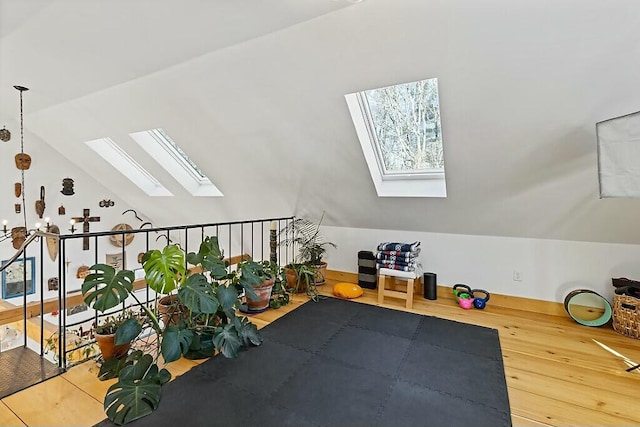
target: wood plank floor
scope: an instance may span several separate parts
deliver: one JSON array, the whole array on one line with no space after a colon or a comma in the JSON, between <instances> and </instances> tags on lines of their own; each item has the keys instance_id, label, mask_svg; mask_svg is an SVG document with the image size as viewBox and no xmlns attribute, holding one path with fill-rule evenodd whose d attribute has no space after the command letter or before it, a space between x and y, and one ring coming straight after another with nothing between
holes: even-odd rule
<instances>
[{"instance_id":1,"label":"wood plank floor","mask_svg":"<svg viewBox=\"0 0 640 427\"><path fill-rule=\"evenodd\" d=\"M457 306L448 292L439 292L439 300L431 301L415 296L413 312L499 329L511 408L513 424L519 426L608 425L640 425L640 411L635 410L636 395L640 385L640 373L627 373L623 361L599 347L592 339L596 339L640 363L640 341L624 337L614 332L610 326L591 328L578 325L566 316L558 316L496 306L490 301L485 310L463 310ZM69 370L60 376L0 400L0 426L83 426L92 425L104 419L102 404L104 393L112 382L101 382L96 379L97 368L93 362L87 362ZM292 303L279 310L270 310L251 318L261 328L307 301L305 297L294 296ZM182 359L167 366L175 377L196 366L198 362ZM356 301L376 305L376 291L365 290L365 295ZM403 302L386 298L384 307L403 309ZM330 280L322 289L325 294L332 289Z\"/></svg>"}]
</instances>

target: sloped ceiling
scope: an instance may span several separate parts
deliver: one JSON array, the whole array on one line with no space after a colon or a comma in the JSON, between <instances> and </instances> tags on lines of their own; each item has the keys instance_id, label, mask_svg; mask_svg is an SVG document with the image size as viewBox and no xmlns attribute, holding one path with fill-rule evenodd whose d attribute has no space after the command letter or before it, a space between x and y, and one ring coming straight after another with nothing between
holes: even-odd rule
<instances>
[{"instance_id":1,"label":"sloped ceiling","mask_svg":"<svg viewBox=\"0 0 640 427\"><path fill-rule=\"evenodd\" d=\"M636 226L640 203L636 200L598 199L595 122L640 110L640 4L636 1L582 1L366 0L357 4L334 0L240 1L114 1L84 0L24 1L0 0L0 120L16 125L16 83L30 87L25 110L27 136L43 140L84 171L114 189L118 196L160 225L256 218L294 214L318 218L324 209L326 225L353 227L610 242L640 243L640 227ZM345 93L432 77L439 78L448 198L444 199L377 198L343 98ZM138 148L127 134L157 127L163 127L224 193L224 198L193 198ZM109 136L175 193L173 198L149 198L83 145L83 141Z\"/></svg>"}]
</instances>

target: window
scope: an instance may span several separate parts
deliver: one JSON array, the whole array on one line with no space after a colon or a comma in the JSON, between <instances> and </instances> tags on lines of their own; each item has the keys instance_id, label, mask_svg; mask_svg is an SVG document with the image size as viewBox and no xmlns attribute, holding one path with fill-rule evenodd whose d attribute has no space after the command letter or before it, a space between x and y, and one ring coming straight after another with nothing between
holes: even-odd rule
<instances>
[{"instance_id":1,"label":"window","mask_svg":"<svg viewBox=\"0 0 640 427\"><path fill-rule=\"evenodd\" d=\"M378 196L405 197L446 197L446 191L444 171L444 158L437 78L424 80L354 93L345 96Z\"/></svg>"},{"instance_id":2,"label":"window","mask_svg":"<svg viewBox=\"0 0 640 427\"><path fill-rule=\"evenodd\" d=\"M159 128L135 133L129 135L187 190L194 196L224 196L221 192L169 136L163 129Z\"/></svg>"},{"instance_id":3,"label":"window","mask_svg":"<svg viewBox=\"0 0 640 427\"><path fill-rule=\"evenodd\" d=\"M135 184L149 196L173 196L173 194L168 190L153 176L113 141L109 138L103 138L95 140L84 142L98 154L108 162L117 170Z\"/></svg>"}]
</instances>

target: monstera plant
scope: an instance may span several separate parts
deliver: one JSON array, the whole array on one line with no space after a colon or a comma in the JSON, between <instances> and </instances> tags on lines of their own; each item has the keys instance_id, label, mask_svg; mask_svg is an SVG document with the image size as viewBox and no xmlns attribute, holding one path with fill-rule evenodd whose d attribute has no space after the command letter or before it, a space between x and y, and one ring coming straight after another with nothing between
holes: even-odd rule
<instances>
[{"instance_id":1,"label":"monstera plant","mask_svg":"<svg viewBox=\"0 0 640 427\"><path fill-rule=\"evenodd\" d=\"M159 295L177 294L179 303L184 310L177 325L170 323L166 325L156 316L157 308L149 308L134 292L134 272L125 270L115 271L113 267L103 264L93 265L82 286L85 302L100 313L129 302L140 307L146 318L146 331L159 336L159 344L147 353L137 350L120 359L113 359L104 364L100 374L105 378L110 378L106 371L116 372L118 381L107 390L104 405L108 418L120 425L148 415L158 407L161 395L161 386L172 378L170 373L159 365L161 355L165 364L174 361L183 356L194 358L209 357L217 352L232 359L242 349L262 342L256 326L245 317L236 315L240 302L238 289L244 289L246 296L257 298L252 286L262 279L254 274L256 262L252 261L245 262L235 271L229 272L216 237L207 237L201 244L198 251L186 254L176 245L168 245L162 250L150 250L142 258L147 285ZM122 328L122 334L116 333L116 345L135 339L141 330L132 328ZM185 259L192 267L187 269Z\"/></svg>"}]
</instances>

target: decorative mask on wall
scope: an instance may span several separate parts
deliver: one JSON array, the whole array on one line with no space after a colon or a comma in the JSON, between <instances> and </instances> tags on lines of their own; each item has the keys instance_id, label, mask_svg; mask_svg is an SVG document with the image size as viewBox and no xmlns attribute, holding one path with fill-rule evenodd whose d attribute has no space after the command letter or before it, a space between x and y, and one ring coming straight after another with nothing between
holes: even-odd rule
<instances>
[{"instance_id":1,"label":"decorative mask on wall","mask_svg":"<svg viewBox=\"0 0 640 427\"><path fill-rule=\"evenodd\" d=\"M74 195L74 183L73 179L69 178L64 178L62 183L63 187L61 191L62 194L68 196Z\"/></svg>"},{"instance_id":2,"label":"decorative mask on wall","mask_svg":"<svg viewBox=\"0 0 640 427\"><path fill-rule=\"evenodd\" d=\"M90 269L88 266L84 265L81 266L77 268L76 277L79 279L83 279L90 274Z\"/></svg>"},{"instance_id":3,"label":"decorative mask on wall","mask_svg":"<svg viewBox=\"0 0 640 427\"><path fill-rule=\"evenodd\" d=\"M35 210L41 220L42 220L45 209L45 187L41 185L40 192L40 199L35 202Z\"/></svg>"},{"instance_id":4,"label":"decorative mask on wall","mask_svg":"<svg viewBox=\"0 0 640 427\"><path fill-rule=\"evenodd\" d=\"M11 229L12 244L14 249L20 249L26 238L27 229L24 227L15 227Z\"/></svg>"},{"instance_id":5,"label":"decorative mask on wall","mask_svg":"<svg viewBox=\"0 0 640 427\"><path fill-rule=\"evenodd\" d=\"M0 140L4 142L8 142L11 138L11 132L4 127L0 131Z\"/></svg>"},{"instance_id":6,"label":"decorative mask on wall","mask_svg":"<svg viewBox=\"0 0 640 427\"><path fill-rule=\"evenodd\" d=\"M47 284L48 282L48 290L51 291L57 291L59 288L59 279L56 277L52 277L54 278L49 278Z\"/></svg>"},{"instance_id":7,"label":"decorative mask on wall","mask_svg":"<svg viewBox=\"0 0 640 427\"><path fill-rule=\"evenodd\" d=\"M20 170L27 170L30 168L31 162L31 156L25 153L19 153L15 155L15 161L16 167Z\"/></svg>"},{"instance_id":8,"label":"decorative mask on wall","mask_svg":"<svg viewBox=\"0 0 640 427\"><path fill-rule=\"evenodd\" d=\"M17 181L14 185L14 192L16 197L20 197L22 193L22 184L18 182Z\"/></svg>"}]
</instances>

